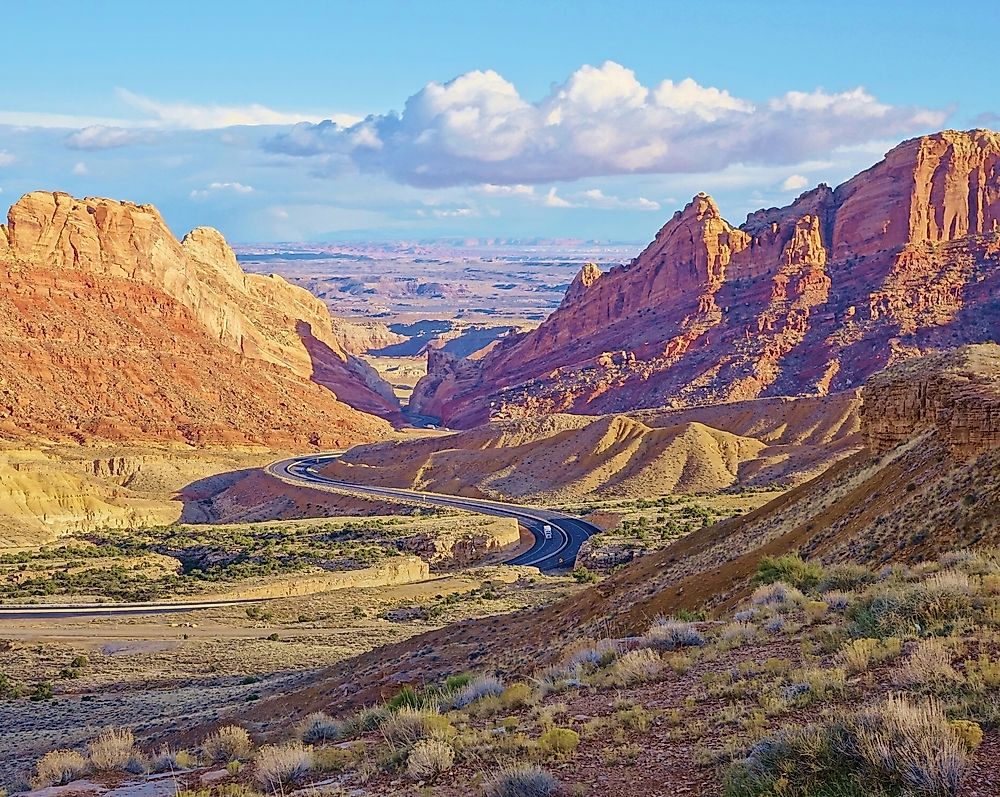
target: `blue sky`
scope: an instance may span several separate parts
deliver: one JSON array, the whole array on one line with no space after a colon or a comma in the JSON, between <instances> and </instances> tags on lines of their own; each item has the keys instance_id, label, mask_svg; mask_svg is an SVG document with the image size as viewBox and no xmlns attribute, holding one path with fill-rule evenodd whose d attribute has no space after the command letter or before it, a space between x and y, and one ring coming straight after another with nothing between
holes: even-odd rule
<instances>
[{"instance_id":1,"label":"blue sky","mask_svg":"<svg viewBox=\"0 0 1000 797\"><path fill-rule=\"evenodd\" d=\"M0 106L0 187L5 203L32 189L54 189L155 203L178 234L202 223L217 226L234 241L467 236L648 240L669 215L700 189L712 193L734 223L759 206L783 204L821 180L835 184L874 162L900 139L943 127L1000 126L1000 92L983 53L1000 18L995 4L899 2L467 2L200 2L146 3L20 3L4 9L5 44L0 59L6 79Z\"/></svg>"}]
</instances>

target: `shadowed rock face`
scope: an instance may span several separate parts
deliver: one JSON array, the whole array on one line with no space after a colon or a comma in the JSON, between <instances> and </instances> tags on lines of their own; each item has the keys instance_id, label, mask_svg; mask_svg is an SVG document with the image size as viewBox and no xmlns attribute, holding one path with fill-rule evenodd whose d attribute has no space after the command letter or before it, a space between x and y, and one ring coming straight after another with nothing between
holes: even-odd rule
<instances>
[{"instance_id":1,"label":"shadowed rock face","mask_svg":"<svg viewBox=\"0 0 1000 797\"><path fill-rule=\"evenodd\" d=\"M66 194L37 192L25 196L10 209L7 226L0 226L0 430L7 436L185 441L197 444L324 445L375 439L388 430L388 423L368 413L392 417L399 410L385 385L343 350L333 335L330 316L319 299L279 278L244 274L220 232L199 227L178 243L154 208L106 199L76 199Z\"/></svg>"},{"instance_id":2,"label":"shadowed rock face","mask_svg":"<svg viewBox=\"0 0 1000 797\"><path fill-rule=\"evenodd\" d=\"M561 307L537 330L505 340L477 363L436 356L429 359L429 373L414 392L414 410L463 428L492 416L521 416L554 411L608 412L668 404L677 406L775 395L822 394L860 386L870 375L895 362L927 351L998 339L1000 325L1000 133L978 130L967 132L949 131L905 142L888 153L884 160L835 189L822 185L800 196L788 207L755 211L740 228L728 224L711 198L700 193L661 229L652 243L631 263L598 275L588 266L573 283Z\"/></svg>"}]
</instances>

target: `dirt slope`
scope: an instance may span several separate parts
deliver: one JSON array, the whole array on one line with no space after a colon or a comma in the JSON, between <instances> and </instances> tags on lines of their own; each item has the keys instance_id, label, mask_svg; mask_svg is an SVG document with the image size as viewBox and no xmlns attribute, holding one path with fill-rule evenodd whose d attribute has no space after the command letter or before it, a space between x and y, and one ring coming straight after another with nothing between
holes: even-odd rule
<instances>
[{"instance_id":1,"label":"dirt slope","mask_svg":"<svg viewBox=\"0 0 1000 797\"><path fill-rule=\"evenodd\" d=\"M857 395L847 393L829 397L794 399L767 399L683 410L653 410L632 414L593 416L557 414L522 420L497 421L459 434L401 443L384 443L356 448L327 471L343 479L475 496L488 496L537 501L570 501L593 497L645 497L672 493L711 492L736 485L745 486L802 481L860 447Z\"/></svg>"},{"instance_id":2,"label":"dirt slope","mask_svg":"<svg viewBox=\"0 0 1000 797\"><path fill-rule=\"evenodd\" d=\"M267 701L251 710L252 718L261 719L324 707L335 709L369 703L407 683L415 683L489 662L503 670L529 672L545 662L550 651L580 634L624 636L643 630L655 616L692 608L728 606L747 591L749 579L763 555L794 551L829 562L846 561L881 563L922 560L942 551L1000 544L1000 346L990 345L963 350L944 358L932 358L874 381L863 397L874 406L895 407L899 416L911 418L907 440L881 455L868 448L839 462L820 476L793 489L754 512L696 531L661 551L643 558L590 589L544 610L452 626L330 668L302 690ZM963 385L963 415L933 416L919 404L889 404L885 393L900 381L912 386L915 395L929 396L946 373ZM979 445L955 449L952 429L976 430ZM864 430L874 440L874 426Z\"/></svg>"}]
</instances>

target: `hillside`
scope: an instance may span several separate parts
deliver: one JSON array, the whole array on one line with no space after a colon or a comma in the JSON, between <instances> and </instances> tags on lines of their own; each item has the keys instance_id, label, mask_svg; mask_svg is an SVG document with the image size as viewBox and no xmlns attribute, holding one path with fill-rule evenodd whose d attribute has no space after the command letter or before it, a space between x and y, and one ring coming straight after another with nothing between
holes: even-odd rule
<instances>
[{"instance_id":1,"label":"hillside","mask_svg":"<svg viewBox=\"0 0 1000 797\"><path fill-rule=\"evenodd\" d=\"M329 474L355 482L396 486L479 497L485 496L536 501L574 501L598 497L646 497L677 493L714 492L727 488L796 483L813 476L837 460L856 451L861 444L858 416L859 399L853 392L828 397L795 399L764 399L683 410L657 410L602 416L555 414L528 419L500 420L457 434L404 442L387 442L358 447L327 468Z\"/></svg>"},{"instance_id":2,"label":"hillside","mask_svg":"<svg viewBox=\"0 0 1000 797\"><path fill-rule=\"evenodd\" d=\"M441 418L445 425L466 429L492 417L528 417L545 412L607 413L668 404L683 406L783 395L821 395L858 387L882 368L924 352L997 339L1000 323L1000 134L985 129L966 132L948 131L907 141L890 151L882 161L833 190L824 184L799 196L789 207L758 210L737 228L725 220L711 197L700 193L661 229L652 243L632 263L603 272L589 264L577 275L559 308L535 331L506 338L478 362L437 351L428 352L428 375L416 387L411 405L420 414Z\"/></svg>"},{"instance_id":3,"label":"hillside","mask_svg":"<svg viewBox=\"0 0 1000 797\"><path fill-rule=\"evenodd\" d=\"M333 332L331 318L321 301L279 278L244 274L220 233L208 228L197 228L178 243L154 208L106 199L76 199L66 194L37 192L23 197L9 211L7 225L0 227L0 433L8 438L185 442L196 445L333 446L380 438L391 428L381 417L398 418L398 407L387 385L368 367L342 350Z\"/></svg>"},{"instance_id":4,"label":"hillside","mask_svg":"<svg viewBox=\"0 0 1000 797\"><path fill-rule=\"evenodd\" d=\"M828 564L857 563L873 567L932 559L945 552L1000 544L1000 345L981 345L934 357L921 358L878 377L862 393L866 407L879 407L878 418L891 417L901 443L879 454L882 423L866 412L862 429L869 446L753 512L696 531L660 551L642 558L586 591L543 610L433 631L409 643L387 647L324 671L313 685L263 703L249 717L260 719L294 711L366 705L407 683L423 682L465 669L471 659L504 671L525 673L551 660L553 652L582 637L627 637L642 632L657 615L670 615L682 610L722 610L749 593L750 579L765 556L779 556L795 551ZM956 386L963 399L950 415L930 411L949 394L948 385ZM893 396L932 396L939 385L939 399L894 401ZM955 442L977 439L975 446Z\"/></svg>"}]
</instances>

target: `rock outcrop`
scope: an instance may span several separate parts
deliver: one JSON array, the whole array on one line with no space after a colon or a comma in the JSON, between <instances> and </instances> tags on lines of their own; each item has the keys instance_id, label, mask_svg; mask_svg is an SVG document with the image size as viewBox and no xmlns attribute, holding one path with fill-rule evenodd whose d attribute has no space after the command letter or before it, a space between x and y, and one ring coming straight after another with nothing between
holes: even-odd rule
<instances>
[{"instance_id":1,"label":"rock outcrop","mask_svg":"<svg viewBox=\"0 0 1000 797\"><path fill-rule=\"evenodd\" d=\"M984 344L915 360L888 370L871 378L863 390L862 428L868 447L880 453L895 448L922 431L930 431L958 457L966 458L1000 447L1000 345Z\"/></svg>"},{"instance_id":2,"label":"rock outcrop","mask_svg":"<svg viewBox=\"0 0 1000 797\"><path fill-rule=\"evenodd\" d=\"M390 427L380 416L394 418L399 410L390 390L371 369L345 352L335 338L329 313L319 299L278 277L244 274L220 232L199 227L178 242L154 207L104 199L76 199L66 194L37 192L25 196L9 210L7 225L0 227L0 432L8 437L35 435L47 438L181 441L199 445L337 445L381 437Z\"/></svg>"},{"instance_id":3,"label":"rock outcrop","mask_svg":"<svg viewBox=\"0 0 1000 797\"><path fill-rule=\"evenodd\" d=\"M869 376L898 361L929 351L998 339L1000 329L1000 135L995 131L977 130L966 132L949 131L904 142L877 164L835 189L822 185L803 194L788 207L755 211L740 228L728 224L711 198L701 193L661 229L652 243L633 262L601 274L588 265L573 282L562 304L536 331L503 339L487 355L474 362L429 356L427 377L416 387L412 404L416 412L441 418L449 426L468 427L492 417L521 417L560 411L602 413L664 405L682 406L780 395L823 394L861 386Z\"/></svg>"}]
</instances>

